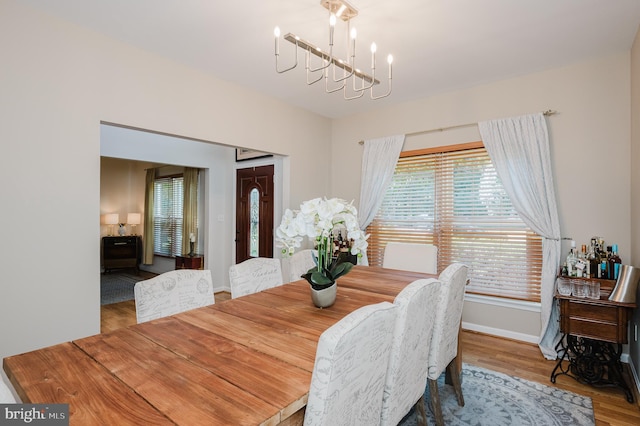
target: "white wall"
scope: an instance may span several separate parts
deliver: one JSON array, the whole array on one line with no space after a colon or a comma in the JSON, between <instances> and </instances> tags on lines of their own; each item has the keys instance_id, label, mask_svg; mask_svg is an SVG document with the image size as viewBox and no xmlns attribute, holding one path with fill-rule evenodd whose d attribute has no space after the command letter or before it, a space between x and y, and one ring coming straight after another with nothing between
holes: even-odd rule
<instances>
[{"instance_id":1,"label":"white wall","mask_svg":"<svg viewBox=\"0 0 640 426\"><path fill-rule=\"evenodd\" d=\"M0 4L0 92L1 140L0 177L4 182L16 182L2 187L4 240L0 253L0 268L3 272L0 284L0 357L99 333L100 143L100 125L102 121L233 146L240 146L291 155L291 199L295 201L326 193L328 186L328 173L323 166L329 163L330 121L247 90L55 19L12 0L2 0ZM251 126L246 125L247 117L251 117Z\"/></svg>"},{"instance_id":2,"label":"white wall","mask_svg":"<svg viewBox=\"0 0 640 426\"><path fill-rule=\"evenodd\" d=\"M624 263L631 261L630 213L630 58L627 52L557 69L550 70L429 98L334 121L332 140L332 165L342 171L339 182L332 180L333 195L350 199L359 197L361 148L357 141L389 135L406 133L519 115L553 109L559 113L547 119L550 135L552 162L562 235L575 238L578 244L588 243L590 237L596 235L604 238L607 244L617 243ZM502 334L518 338L538 335L540 330L539 314L531 311L466 302L463 321L475 324L483 331L500 328ZM406 138L404 150L481 140L476 126ZM562 250L569 250L566 241Z\"/></svg>"},{"instance_id":3,"label":"white wall","mask_svg":"<svg viewBox=\"0 0 640 426\"><path fill-rule=\"evenodd\" d=\"M140 213L142 224L136 226L135 231L137 235L143 235L144 219L145 169L154 167L153 163L142 162L124 161L106 157L102 157L100 163L100 206L101 236L106 236L111 232L117 236L117 225L110 230L110 225L104 224L104 215L118 212L121 223L126 223L128 213ZM127 236L132 232L132 225L126 225Z\"/></svg>"},{"instance_id":4,"label":"white wall","mask_svg":"<svg viewBox=\"0 0 640 426\"><path fill-rule=\"evenodd\" d=\"M640 213L640 101L640 31L637 32L631 53L631 153L630 157L631 175L631 222L630 227L632 258L632 265L640 268L640 224L638 220ZM640 309L636 309L631 321L629 352L631 357L636 384L640 383L640 344L636 331L640 324ZM636 303L640 305L640 287L637 291Z\"/></svg>"}]
</instances>

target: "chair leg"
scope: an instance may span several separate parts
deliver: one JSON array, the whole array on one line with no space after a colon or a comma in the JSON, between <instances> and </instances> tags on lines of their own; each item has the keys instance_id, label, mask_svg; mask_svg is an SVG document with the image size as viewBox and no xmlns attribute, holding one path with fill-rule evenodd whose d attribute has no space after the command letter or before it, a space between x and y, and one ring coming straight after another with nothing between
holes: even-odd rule
<instances>
[{"instance_id":1,"label":"chair leg","mask_svg":"<svg viewBox=\"0 0 640 426\"><path fill-rule=\"evenodd\" d=\"M457 399L458 405L462 407L465 405L464 399L461 386L461 372L458 367L457 357L451 361L447 367L447 370L451 378Z\"/></svg>"},{"instance_id":2,"label":"chair leg","mask_svg":"<svg viewBox=\"0 0 640 426\"><path fill-rule=\"evenodd\" d=\"M424 393L417 402L415 406L416 410L416 415L417 425L420 426L426 426L428 425L427 420L427 418L425 410L425 404Z\"/></svg>"},{"instance_id":3,"label":"chair leg","mask_svg":"<svg viewBox=\"0 0 640 426\"><path fill-rule=\"evenodd\" d=\"M428 379L430 395L431 397L431 404L436 422L436 426L444 426L444 422L442 412L438 390L437 380Z\"/></svg>"}]
</instances>

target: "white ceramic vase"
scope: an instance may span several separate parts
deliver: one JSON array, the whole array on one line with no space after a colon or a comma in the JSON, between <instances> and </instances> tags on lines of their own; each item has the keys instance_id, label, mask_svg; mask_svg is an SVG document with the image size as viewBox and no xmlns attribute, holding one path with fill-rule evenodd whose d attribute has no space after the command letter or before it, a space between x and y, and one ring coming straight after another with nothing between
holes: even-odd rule
<instances>
[{"instance_id":1,"label":"white ceramic vase","mask_svg":"<svg viewBox=\"0 0 640 426\"><path fill-rule=\"evenodd\" d=\"M313 302L316 307L323 308L329 307L334 304L336 298L337 292L337 283L335 283L329 287L325 288L321 290L315 290L310 285L311 297Z\"/></svg>"}]
</instances>

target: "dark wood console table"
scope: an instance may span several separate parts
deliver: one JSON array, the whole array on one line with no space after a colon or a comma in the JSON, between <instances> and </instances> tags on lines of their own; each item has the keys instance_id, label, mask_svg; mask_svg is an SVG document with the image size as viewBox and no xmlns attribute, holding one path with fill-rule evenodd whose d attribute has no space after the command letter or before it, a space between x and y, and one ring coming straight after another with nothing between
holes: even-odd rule
<instances>
[{"instance_id":1,"label":"dark wood console table","mask_svg":"<svg viewBox=\"0 0 640 426\"><path fill-rule=\"evenodd\" d=\"M199 254L194 254L193 256L185 255L175 256L175 269L204 269L204 256Z\"/></svg>"},{"instance_id":2,"label":"dark wood console table","mask_svg":"<svg viewBox=\"0 0 640 426\"><path fill-rule=\"evenodd\" d=\"M556 347L560 357L551 374L551 382L555 383L557 375L566 375L584 383L596 386L616 386L624 391L628 402L633 403L633 394L627 383L620 358L623 344L627 343L627 325L635 304L614 302L607 300L616 281L598 279L601 285L601 299L587 299L555 294L560 306L560 327L563 337ZM569 279L563 277L557 279Z\"/></svg>"},{"instance_id":3,"label":"dark wood console table","mask_svg":"<svg viewBox=\"0 0 640 426\"><path fill-rule=\"evenodd\" d=\"M142 243L141 236L106 236L102 238L102 254L103 266L105 273L112 269L127 268L135 268L138 272L142 254Z\"/></svg>"}]
</instances>

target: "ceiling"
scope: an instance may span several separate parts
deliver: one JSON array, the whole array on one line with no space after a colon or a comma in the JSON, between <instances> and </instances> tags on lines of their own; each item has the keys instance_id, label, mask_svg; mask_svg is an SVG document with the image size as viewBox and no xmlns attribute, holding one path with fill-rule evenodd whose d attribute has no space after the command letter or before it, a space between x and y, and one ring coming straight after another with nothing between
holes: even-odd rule
<instances>
[{"instance_id":1,"label":"ceiling","mask_svg":"<svg viewBox=\"0 0 640 426\"><path fill-rule=\"evenodd\" d=\"M54 0L21 0L21 2L142 49L152 52L330 118L341 117L397 103L560 66L611 53L630 51L640 20L640 0L348 0L360 13L350 24L358 30L356 65L366 72L370 62L369 44L375 41L378 47L378 76L385 87L387 71L385 59L390 52L394 56L393 91L389 97L375 101L365 98L345 102L340 92L327 95L321 83L307 87L304 69L304 54L299 54L299 67L282 75L275 72L273 29L277 24L284 34L291 32L323 48L328 48L328 13L318 0ZM293 45L281 40L280 51L283 62L293 62ZM336 25L336 46L344 44L343 24Z\"/></svg>"}]
</instances>

